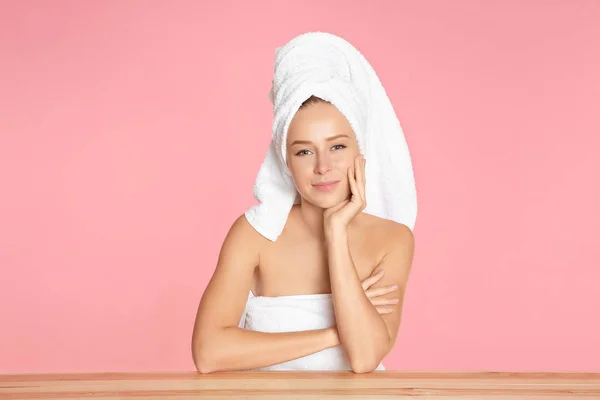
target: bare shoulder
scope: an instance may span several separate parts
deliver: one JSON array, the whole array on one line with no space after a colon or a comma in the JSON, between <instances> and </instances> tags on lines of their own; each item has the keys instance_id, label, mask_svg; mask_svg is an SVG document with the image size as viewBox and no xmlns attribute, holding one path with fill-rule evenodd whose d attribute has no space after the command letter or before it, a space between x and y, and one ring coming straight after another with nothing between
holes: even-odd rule
<instances>
[{"instance_id":1,"label":"bare shoulder","mask_svg":"<svg viewBox=\"0 0 600 400\"><path fill-rule=\"evenodd\" d=\"M243 235L248 239L260 241L261 239L265 239L262 235L258 234L260 233L251 225L246 217L245 213L243 213L237 217L232 224L230 229L230 233L238 234Z\"/></svg>"},{"instance_id":2,"label":"bare shoulder","mask_svg":"<svg viewBox=\"0 0 600 400\"><path fill-rule=\"evenodd\" d=\"M411 229L406 225L393 221L382 219L382 230L384 233L384 242L388 250L392 250L400 246L408 250L414 249L414 235Z\"/></svg>"},{"instance_id":3,"label":"bare shoulder","mask_svg":"<svg viewBox=\"0 0 600 400\"><path fill-rule=\"evenodd\" d=\"M240 214L232 224L223 242L221 253L226 252L229 250L234 250L237 252L243 251L245 253L256 253L257 258L260 251L260 249L269 241L255 230L253 226L248 221L245 214Z\"/></svg>"},{"instance_id":4,"label":"bare shoulder","mask_svg":"<svg viewBox=\"0 0 600 400\"><path fill-rule=\"evenodd\" d=\"M360 223L360 230L365 234L365 241L369 243L369 247L371 251L377 254L379 266L375 268L372 272L376 272L386 259L394 258L396 261L395 265L403 264L405 268L410 268L414 254L415 240L412 230L406 225L394 221L363 213Z\"/></svg>"},{"instance_id":5,"label":"bare shoulder","mask_svg":"<svg viewBox=\"0 0 600 400\"><path fill-rule=\"evenodd\" d=\"M224 240L220 250L216 267L202 296L198 309L194 332L194 337L202 337L216 327L237 326L251 288L254 274L260 260L260 250L266 240L249 224L244 215L240 215L232 224Z\"/></svg>"},{"instance_id":6,"label":"bare shoulder","mask_svg":"<svg viewBox=\"0 0 600 400\"><path fill-rule=\"evenodd\" d=\"M213 275L206 290L212 289L213 282L222 290L223 286L236 287L233 283L237 283L241 282L240 291L247 293L246 289L252 284L253 275L260 262L261 251L263 250L269 241L258 232L254 228L248 221L243 213L235 219L225 237L223 241L219 252L217 264Z\"/></svg>"},{"instance_id":7,"label":"bare shoulder","mask_svg":"<svg viewBox=\"0 0 600 400\"><path fill-rule=\"evenodd\" d=\"M388 330L389 336L392 340L388 348L388 352L394 347L401 321L404 298L410 277L414 252L414 236L412 230L406 225L363 213L368 216L362 219L369 229L363 229L369 237L369 241L380 254L381 258L372 271L374 274L384 269L385 273L381 279L371 287L380 288L396 284L397 290L384 295L386 299L397 298L397 303L393 306L394 312L382 316Z\"/></svg>"},{"instance_id":8,"label":"bare shoulder","mask_svg":"<svg viewBox=\"0 0 600 400\"><path fill-rule=\"evenodd\" d=\"M399 246L410 247L414 247L414 236L412 231L407 225L372 215L364 213L363 212L360 227L364 232L368 232L370 237L380 246L382 250L390 250Z\"/></svg>"}]
</instances>

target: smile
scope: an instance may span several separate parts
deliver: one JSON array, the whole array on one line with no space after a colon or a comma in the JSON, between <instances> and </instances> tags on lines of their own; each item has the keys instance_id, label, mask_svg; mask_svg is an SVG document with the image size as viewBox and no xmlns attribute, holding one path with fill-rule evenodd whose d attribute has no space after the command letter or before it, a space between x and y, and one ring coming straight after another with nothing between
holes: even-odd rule
<instances>
[{"instance_id":1,"label":"smile","mask_svg":"<svg viewBox=\"0 0 600 400\"><path fill-rule=\"evenodd\" d=\"M315 184L313 184L314 188L322 192L326 192L331 190L341 181L328 181L330 182L326 182Z\"/></svg>"}]
</instances>

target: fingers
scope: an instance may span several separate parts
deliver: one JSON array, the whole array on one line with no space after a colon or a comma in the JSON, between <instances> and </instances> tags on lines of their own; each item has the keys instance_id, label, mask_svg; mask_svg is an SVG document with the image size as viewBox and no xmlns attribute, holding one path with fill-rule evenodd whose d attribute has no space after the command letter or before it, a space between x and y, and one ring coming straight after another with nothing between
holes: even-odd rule
<instances>
[{"instance_id":1,"label":"fingers","mask_svg":"<svg viewBox=\"0 0 600 400\"><path fill-rule=\"evenodd\" d=\"M325 210L323 214L324 218L328 218L333 214L344 207L344 206L350 202L349 200L345 200L340 203L332 207Z\"/></svg>"},{"instance_id":2,"label":"fingers","mask_svg":"<svg viewBox=\"0 0 600 400\"><path fill-rule=\"evenodd\" d=\"M356 163L356 181L360 195L362 199L364 204L366 203L365 190L365 168L366 160L362 154L356 160L355 165Z\"/></svg>"},{"instance_id":3,"label":"fingers","mask_svg":"<svg viewBox=\"0 0 600 400\"><path fill-rule=\"evenodd\" d=\"M355 156L354 162L348 168L347 172L349 184L351 192L350 197L356 205L360 206L361 211L366 208L365 183L365 177L364 170L366 161L363 155Z\"/></svg>"},{"instance_id":4,"label":"fingers","mask_svg":"<svg viewBox=\"0 0 600 400\"><path fill-rule=\"evenodd\" d=\"M389 285L391 286L386 286L379 288L369 289L365 291L365 295L366 294L368 298L381 296L392 292L396 290L397 290L397 285Z\"/></svg>"},{"instance_id":5,"label":"fingers","mask_svg":"<svg viewBox=\"0 0 600 400\"><path fill-rule=\"evenodd\" d=\"M361 167L360 165L361 161L361 157L360 155L355 157L353 165L353 172L352 176L354 183L354 188L357 195L358 196L362 199L362 195L359 188L360 180L360 175Z\"/></svg>"},{"instance_id":6,"label":"fingers","mask_svg":"<svg viewBox=\"0 0 600 400\"><path fill-rule=\"evenodd\" d=\"M375 299L371 300L371 303L375 306L393 305L398 304L399 300L398 298L388 299L384 299L386 298L382 299Z\"/></svg>"},{"instance_id":7,"label":"fingers","mask_svg":"<svg viewBox=\"0 0 600 400\"><path fill-rule=\"evenodd\" d=\"M349 183L352 195L352 196L356 196L356 198L362 198L357 185L355 177L356 163L354 165L348 168L348 175Z\"/></svg>"},{"instance_id":8,"label":"fingers","mask_svg":"<svg viewBox=\"0 0 600 400\"><path fill-rule=\"evenodd\" d=\"M377 273L370 276L361 282L365 294L369 299L371 303L377 310L379 314L389 314L393 312L395 307L392 307L400 302L398 298L387 299L385 298L377 298L379 297L392 292L398 289L397 285L390 285L379 288L369 289L372 285L381 280L384 275L384 270L380 269Z\"/></svg>"},{"instance_id":9,"label":"fingers","mask_svg":"<svg viewBox=\"0 0 600 400\"><path fill-rule=\"evenodd\" d=\"M345 206L349 201L350 200L344 200L335 206L327 210L331 213L332 213L339 210Z\"/></svg>"},{"instance_id":10,"label":"fingers","mask_svg":"<svg viewBox=\"0 0 600 400\"><path fill-rule=\"evenodd\" d=\"M375 274L365 279L362 283L363 290L366 290L382 278L384 274L384 270L382 269Z\"/></svg>"},{"instance_id":11,"label":"fingers","mask_svg":"<svg viewBox=\"0 0 600 400\"><path fill-rule=\"evenodd\" d=\"M393 308L387 307L376 307L377 310L379 314L389 314L393 312L394 310Z\"/></svg>"}]
</instances>

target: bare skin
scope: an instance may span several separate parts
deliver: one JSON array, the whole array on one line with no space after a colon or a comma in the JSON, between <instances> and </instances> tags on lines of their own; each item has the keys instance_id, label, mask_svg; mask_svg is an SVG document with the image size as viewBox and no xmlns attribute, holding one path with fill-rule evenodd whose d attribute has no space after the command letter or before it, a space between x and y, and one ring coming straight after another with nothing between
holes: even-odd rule
<instances>
[{"instance_id":1,"label":"bare skin","mask_svg":"<svg viewBox=\"0 0 600 400\"><path fill-rule=\"evenodd\" d=\"M404 225L350 209L354 205L347 202L353 192L348 176L352 174L356 194L360 183L364 188L364 167L354 135L345 117L330 104L319 102L299 109L288 130L286 159L302 201L291 210L283 232L276 242L271 242L257 233L242 214L233 224L223 244L215 271L203 295L198 309L192 342L192 353L196 367L202 373L259 368L295 359L341 344L349 355L353 372L370 372L392 348L400 325L403 299L412 262L414 243L412 232ZM327 329L301 332L269 333L247 331L237 327L251 289L255 295L271 297L304 294L333 293L337 324ZM339 181L331 190L320 190L314 185L327 181ZM334 210L341 210L329 218Z\"/></svg>"},{"instance_id":2,"label":"bare skin","mask_svg":"<svg viewBox=\"0 0 600 400\"><path fill-rule=\"evenodd\" d=\"M255 295L272 297L299 294L331 293L330 277L326 253L326 244L322 238L307 234L301 214L301 205L295 205L292 209L286 225L282 234L275 243L267 243L260 255L260 264L256 270L256 274L253 283L252 290ZM385 253L385 246L381 246L392 236L389 231L394 229L394 223L366 214L361 214L351 227L350 240L351 253L361 280L365 280L376 271L374 267L378 265ZM392 309L383 307L382 313ZM388 296L391 301L398 297Z\"/></svg>"}]
</instances>

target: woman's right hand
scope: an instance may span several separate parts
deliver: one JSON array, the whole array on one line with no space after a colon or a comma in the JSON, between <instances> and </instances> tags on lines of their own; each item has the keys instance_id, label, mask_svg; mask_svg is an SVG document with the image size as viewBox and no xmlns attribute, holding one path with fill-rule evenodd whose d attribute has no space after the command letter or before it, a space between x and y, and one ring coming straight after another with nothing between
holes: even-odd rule
<instances>
[{"instance_id":1,"label":"woman's right hand","mask_svg":"<svg viewBox=\"0 0 600 400\"><path fill-rule=\"evenodd\" d=\"M361 282L364 291L371 302L376 308L380 315L392 313L394 309L393 307L385 307L388 305L394 305L398 303L398 298L389 299L385 298L379 298L398 289L396 285L391 285L378 288L369 288L381 279L384 274L384 270L382 268L377 274L373 274Z\"/></svg>"}]
</instances>

